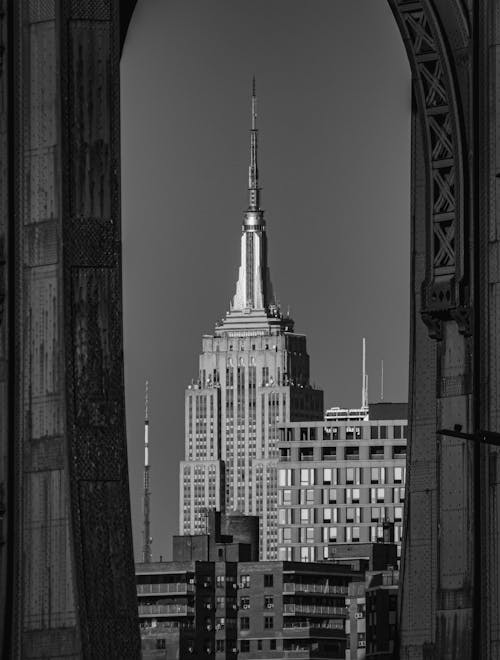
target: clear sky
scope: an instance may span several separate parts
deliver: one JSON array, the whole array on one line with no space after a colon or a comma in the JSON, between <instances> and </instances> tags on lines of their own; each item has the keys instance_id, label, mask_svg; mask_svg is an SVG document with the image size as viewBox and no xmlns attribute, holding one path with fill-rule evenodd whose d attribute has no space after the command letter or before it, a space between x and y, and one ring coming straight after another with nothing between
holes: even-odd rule
<instances>
[{"instance_id":1,"label":"clear sky","mask_svg":"<svg viewBox=\"0 0 500 660\"><path fill-rule=\"evenodd\" d=\"M313 382L325 390L325 405L359 406L361 397L361 339L367 337L370 402L380 400L380 361L384 359L384 401L407 400L409 304L410 74L401 39L386 0L139 0L126 42L122 62L122 162L124 319L127 422L131 496L136 558L141 549L144 380L150 380L150 423L153 557L170 557L171 535L178 532L178 473L184 450L184 388L197 375L202 333L210 333L228 308L236 284L241 224L247 201L251 77L256 74L259 117L259 168L268 232L270 269L281 307L290 307L298 332L307 334Z\"/></svg>"}]
</instances>

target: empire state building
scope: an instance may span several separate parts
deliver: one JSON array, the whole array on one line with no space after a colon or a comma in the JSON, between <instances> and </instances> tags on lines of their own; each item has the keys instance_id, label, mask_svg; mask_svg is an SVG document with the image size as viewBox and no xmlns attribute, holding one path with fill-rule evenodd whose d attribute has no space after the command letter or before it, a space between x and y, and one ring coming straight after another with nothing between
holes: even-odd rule
<instances>
[{"instance_id":1,"label":"empire state building","mask_svg":"<svg viewBox=\"0 0 500 660\"><path fill-rule=\"evenodd\" d=\"M294 332L294 321L282 312L274 295L268 266L266 225L260 203L257 157L256 95L253 83L250 140L249 205L243 220L241 239L241 259L235 295L223 321L216 326L213 334L203 336L198 377L185 391L185 458L180 467L180 534L197 534L206 532L207 511L213 509L227 513L236 512L260 516L261 559L277 559L277 475L279 427L288 421L319 420L323 419L323 392L311 387L309 380L309 358L306 347L306 336Z\"/></svg>"}]
</instances>

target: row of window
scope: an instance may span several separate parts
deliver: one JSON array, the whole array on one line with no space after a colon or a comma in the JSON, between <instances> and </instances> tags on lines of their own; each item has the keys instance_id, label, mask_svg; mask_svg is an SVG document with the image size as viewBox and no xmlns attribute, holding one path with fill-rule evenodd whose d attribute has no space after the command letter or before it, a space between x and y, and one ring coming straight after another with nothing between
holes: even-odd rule
<instances>
[{"instance_id":1,"label":"row of window","mask_svg":"<svg viewBox=\"0 0 500 660\"><path fill-rule=\"evenodd\" d=\"M389 520L393 522L401 522L403 519L403 506L395 506L393 510L388 507L351 507L341 508L307 509L300 509L300 523L346 523L355 522L362 523L375 522L385 520ZM298 523L291 514L294 510L279 510L278 521L280 525L293 525Z\"/></svg>"},{"instance_id":2,"label":"row of window","mask_svg":"<svg viewBox=\"0 0 500 660\"><path fill-rule=\"evenodd\" d=\"M323 440L351 440L374 439L380 440L393 439L407 439L407 425L399 425L375 424L370 424L350 426L351 425L341 426L310 427L305 426L293 428L287 428L282 430L282 440L287 442L300 441L318 441L322 437Z\"/></svg>"},{"instance_id":3,"label":"row of window","mask_svg":"<svg viewBox=\"0 0 500 660\"><path fill-rule=\"evenodd\" d=\"M274 629L274 616L265 615L263 618L264 629ZM239 620L240 624L240 630L250 630L250 618L246 616L242 616Z\"/></svg>"},{"instance_id":4,"label":"row of window","mask_svg":"<svg viewBox=\"0 0 500 660\"><path fill-rule=\"evenodd\" d=\"M336 447L326 446L328 447L306 448L295 449L284 447L280 447L280 461L285 462L296 461L300 462L334 460L360 460L360 447L356 446ZM361 459L378 460L396 460L406 458L406 445L374 445L361 448L361 453L366 453Z\"/></svg>"},{"instance_id":5,"label":"row of window","mask_svg":"<svg viewBox=\"0 0 500 660\"><path fill-rule=\"evenodd\" d=\"M279 506L287 506L327 504L356 504L360 503L364 504L389 503L403 503L405 499L405 486L392 488L385 486L386 487L366 488L347 488L343 489L335 488L322 489L321 503L316 500L314 495L315 491L311 489L298 491L293 491L290 489L285 489L278 491L278 502ZM299 509L291 509L297 511ZM293 516L296 514L289 514Z\"/></svg>"},{"instance_id":6,"label":"row of window","mask_svg":"<svg viewBox=\"0 0 500 660\"><path fill-rule=\"evenodd\" d=\"M320 468L280 468L278 471L278 485L281 487L319 485L349 485L356 484L360 485L365 484L381 484L390 482L391 478L393 483L404 483L406 472L406 468L400 466L396 466L392 468L379 467L361 468L357 467L337 468L328 467Z\"/></svg>"},{"instance_id":7,"label":"row of window","mask_svg":"<svg viewBox=\"0 0 500 660\"><path fill-rule=\"evenodd\" d=\"M251 577L248 573L240 576L240 588L249 588L251 583ZM263 574L263 587L273 587L274 583L274 578L273 574ZM255 575L254 580L261 576Z\"/></svg>"},{"instance_id":8,"label":"row of window","mask_svg":"<svg viewBox=\"0 0 500 660\"><path fill-rule=\"evenodd\" d=\"M251 640L240 640L240 652L250 652L250 650L264 650L266 647L270 650L277 650L277 641L274 639L267 640Z\"/></svg>"}]
</instances>

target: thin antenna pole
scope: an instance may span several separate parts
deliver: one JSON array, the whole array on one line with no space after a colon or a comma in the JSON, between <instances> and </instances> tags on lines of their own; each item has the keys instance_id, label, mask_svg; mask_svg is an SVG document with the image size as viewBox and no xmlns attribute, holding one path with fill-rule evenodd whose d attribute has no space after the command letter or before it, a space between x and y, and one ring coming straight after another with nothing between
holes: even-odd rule
<instances>
[{"instance_id":1,"label":"thin antenna pole","mask_svg":"<svg viewBox=\"0 0 500 660\"><path fill-rule=\"evenodd\" d=\"M152 540L150 532L150 476L149 453L149 384L146 380L145 387L145 409L144 432L144 481L143 504L143 546L142 557L143 563L150 563L152 558L151 545Z\"/></svg>"},{"instance_id":2,"label":"thin antenna pole","mask_svg":"<svg viewBox=\"0 0 500 660\"><path fill-rule=\"evenodd\" d=\"M362 390L361 409L365 409L367 404L366 399L366 340L363 336L362 343Z\"/></svg>"},{"instance_id":3,"label":"thin antenna pole","mask_svg":"<svg viewBox=\"0 0 500 660\"><path fill-rule=\"evenodd\" d=\"M381 360L381 401L383 401L384 397L384 362L385 361Z\"/></svg>"}]
</instances>

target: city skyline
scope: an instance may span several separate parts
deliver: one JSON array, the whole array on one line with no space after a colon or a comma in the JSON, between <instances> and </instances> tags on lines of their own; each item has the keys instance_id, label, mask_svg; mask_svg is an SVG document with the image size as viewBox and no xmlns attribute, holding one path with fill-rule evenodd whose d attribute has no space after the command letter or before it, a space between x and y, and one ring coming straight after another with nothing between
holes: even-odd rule
<instances>
[{"instance_id":1,"label":"city skyline","mask_svg":"<svg viewBox=\"0 0 500 660\"><path fill-rule=\"evenodd\" d=\"M337 42L327 45L325 33L301 71L275 71L248 48L233 70L217 72L213 52L197 77L197 94L193 94L193 66L205 43L180 48L173 34L175 20L182 22L197 3L189 3L186 10L171 2L168 16L152 2L145 17L139 4L122 62L123 94L127 99L127 86L140 91L141 109L129 98L123 105L125 360L127 387L128 440L135 547L140 547L142 462L142 393L146 377L151 382L151 458L153 555L168 554L168 536L176 531L176 472L168 468L182 457L183 390L194 372L198 338L224 311L233 286L247 152L244 138L248 82L253 72L257 74L265 145L260 165L265 183L263 195L269 221L273 275L283 308L291 303L298 331L308 335L313 380L325 390L325 405L359 405L361 386L361 336L367 336L371 400L378 400L379 361L385 359L385 400L406 400L408 334L401 329L408 315L409 248L404 246L409 230L409 84L404 77L407 65L393 19L383 2L370 10L384 31L375 53L364 64L394 70L395 50L400 58L399 67L384 79L390 103L372 86L368 93L373 109L370 126L360 126L353 99L360 90L355 87L331 98L336 85L353 76L352 61L334 50L350 47L338 26L355 20L356 14L367 9L365 3L332 7L320 2L318 21L329 17ZM133 149L156 148L147 129L136 144L129 133L134 113L149 107L137 78L144 60L169 41L165 37L160 45L150 24L162 16L177 58L188 57L185 75L176 78L170 69L165 75L174 92L168 103L160 98L158 105L176 120L179 138L155 122L158 143L169 145L176 158L162 158L160 172L139 173L133 165ZM257 2L254 18L228 12L234 32L251 32L252 22L268 25L259 36L259 49L276 64L276 51L268 46L277 24L276 11ZM377 146L388 128L379 116L392 111L391 122L401 133L395 140L395 150L375 172ZM359 163L347 163L345 153L363 130L371 131L375 152L359 151ZM283 60L290 53L300 25L300 3L293 3L293 22L288 15L289 39L280 35ZM389 216L403 217L389 236L374 240L372 225L387 221ZM178 259L169 246L144 239L158 224L168 226L172 214L176 220L158 234L175 243ZM180 327L163 328L162 304L174 311ZM370 253L377 248L390 248L374 274ZM328 94L322 81L327 49L331 48L328 73L334 78ZM401 276L392 289L387 281L396 257ZM144 286L156 301L155 314L145 308ZM308 98L318 122L304 121ZM324 213L331 215L331 229L320 229ZM139 225L151 231L136 231L131 215L142 216ZM141 28L146 31L153 48L146 48L140 37ZM203 108L195 111L192 97L204 98ZM393 326L402 337L383 339ZM180 357L189 354L184 373L179 370ZM196 304L186 304L182 296L193 291L200 295L188 297ZM331 242L331 261L326 263L325 243ZM306 239L319 258L308 258ZM308 83L309 68L316 69L317 80ZM378 275L382 280L373 290L367 285ZM152 337L137 349L142 332ZM333 340L325 331L328 326L339 332ZM133 63L129 58L140 49L141 57ZM339 158L330 158L333 141ZM394 309L385 301L386 297L398 303ZM389 188L393 193L391 212L388 197ZM353 124L346 130L344 123L349 117ZM228 85L222 85L222 75L228 76ZM333 189L334 206L328 201Z\"/></svg>"}]
</instances>

